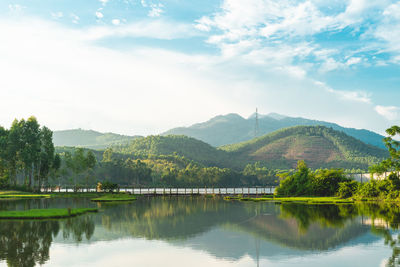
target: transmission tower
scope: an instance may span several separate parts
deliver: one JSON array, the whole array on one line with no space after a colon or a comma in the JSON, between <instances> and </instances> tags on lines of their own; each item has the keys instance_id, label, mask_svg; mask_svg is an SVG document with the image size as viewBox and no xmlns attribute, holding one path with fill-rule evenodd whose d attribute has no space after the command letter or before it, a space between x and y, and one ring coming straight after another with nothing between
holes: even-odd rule
<instances>
[{"instance_id":1,"label":"transmission tower","mask_svg":"<svg viewBox=\"0 0 400 267\"><path fill-rule=\"evenodd\" d=\"M257 137L259 133L259 129L258 114L258 110L256 107L255 118L255 126L254 133L255 137Z\"/></svg>"}]
</instances>

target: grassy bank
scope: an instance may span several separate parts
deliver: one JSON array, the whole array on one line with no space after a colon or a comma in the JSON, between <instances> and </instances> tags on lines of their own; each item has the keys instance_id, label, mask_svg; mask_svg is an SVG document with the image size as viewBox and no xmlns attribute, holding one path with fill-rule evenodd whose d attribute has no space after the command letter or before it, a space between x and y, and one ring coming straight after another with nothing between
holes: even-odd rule
<instances>
[{"instance_id":1,"label":"grassy bank","mask_svg":"<svg viewBox=\"0 0 400 267\"><path fill-rule=\"evenodd\" d=\"M0 199L27 199L46 198L50 198L51 196L47 194L37 194L28 192L16 191L0 191Z\"/></svg>"},{"instance_id":2,"label":"grassy bank","mask_svg":"<svg viewBox=\"0 0 400 267\"><path fill-rule=\"evenodd\" d=\"M354 200L350 199L343 199L336 197L278 197L268 196L266 197L253 198L249 197L226 197L223 199L228 200L248 201L257 202L267 202L284 203L295 202L299 203L318 204L329 204L350 203L354 203Z\"/></svg>"},{"instance_id":3,"label":"grassy bank","mask_svg":"<svg viewBox=\"0 0 400 267\"><path fill-rule=\"evenodd\" d=\"M132 195L126 194L107 194L97 198L91 199L91 201L98 202L113 202L128 201L132 201L136 200L136 197Z\"/></svg>"},{"instance_id":4,"label":"grassy bank","mask_svg":"<svg viewBox=\"0 0 400 267\"><path fill-rule=\"evenodd\" d=\"M95 208L78 208L76 209L36 209L20 211L0 211L0 219L50 219L65 218L72 217L83 214L89 212L96 212L99 210Z\"/></svg>"},{"instance_id":5,"label":"grassy bank","mask_svg":"<svg viewBox=\"0 0 400 267\"><path fill-rule=\"evenodd\" d=\"M103 196L106 193L98 193L94 192L84 193L68 193L62 192L60 193L52 193L49 195L53 198L94 198Z\"/></svg>"}]
</instances>

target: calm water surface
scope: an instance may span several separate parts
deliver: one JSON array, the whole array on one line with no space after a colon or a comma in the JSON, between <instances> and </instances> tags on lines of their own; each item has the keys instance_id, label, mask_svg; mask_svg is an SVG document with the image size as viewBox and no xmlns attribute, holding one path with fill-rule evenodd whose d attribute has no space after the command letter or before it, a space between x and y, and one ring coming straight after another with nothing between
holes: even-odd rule
<instances>
[{"instance_id":1,"label":"calm water surface","mask_svg":"<svg viewBox=\"0 0 400 267\"><path fill-rule=\"evenodd\" d=\"M99 205L100 212L70 219L41 221L0 221L0 266L185 266L325 266L396 266L400 252L400 244L397 231L400 220L400 208L393 205L315 205L229 202L223 200L199 197L142 198L135 202L128 204ZM75 207L93 207L98 206L87 199L46 199L40 200L0 201L0 210L17 210L37 208Z\"/></svg>"}]
</instances>

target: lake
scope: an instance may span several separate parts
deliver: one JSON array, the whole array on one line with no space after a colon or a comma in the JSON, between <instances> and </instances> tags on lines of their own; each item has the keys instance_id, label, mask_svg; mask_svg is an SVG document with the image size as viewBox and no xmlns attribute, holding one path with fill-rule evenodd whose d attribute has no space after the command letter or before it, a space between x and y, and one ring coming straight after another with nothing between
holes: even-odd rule
<instances>
[{"instance_id":1,"label":"lake","mask_svg":"<svg viewBox=\"0 0 400 267\"><path fill-rule=\"evenodd\" d=\"M400 221L400 211L398 206L392 205L363 204L355 205L310 205L289 203L285 204L242 202L228 202L220 198L190 197L143 197L134 202L125 204L94 204L87 198L61 198L34 200L0 201L0 210L18 210L38 208L87 207L100 207L99 212L68 219L56 220L0 220L0 266L191 266L324 266L396 266L400 252L398 225Z\"/></svg>"}]
</instances>

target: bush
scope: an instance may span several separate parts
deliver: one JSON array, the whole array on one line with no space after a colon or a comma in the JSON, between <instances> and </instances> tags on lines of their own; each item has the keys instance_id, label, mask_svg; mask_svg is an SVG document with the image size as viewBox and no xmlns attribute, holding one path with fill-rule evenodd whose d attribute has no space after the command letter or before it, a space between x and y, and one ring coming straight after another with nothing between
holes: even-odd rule
<instances>
[{"instance_id":1,"label":"bush","mask_svg":"<svg viewBox=\"0 0 400 267\"><path fill-rule=\"evenodd\" d=\"M359 186L359 183L356 181L349 181L347 182L343 182L339 183L338 196L341 198L347 198L351 197L356 193Z\"/></svg>"},{"instance_id":2,"label":"bush","mask_svg":"<svg viewBox=\"0 0 400 267\"><path fill-rule=\"evenodd\" d=\"M280 176L283 178L279 186L276 190L276 194L282 196L335 196L339 188L339 183L346 182L350 181L345 175L343 170L337 169L316 170L318 171L314 172L308 169L304 161L299 161L298 164L297 170L294 174L287 173Z\"/></svg>"},{"instance_id":3,"label":"bush","mask_svg":"<svg viewBox=\"0 0 400 267\"><path fill-rule=\"evenodd\" d=\"M349 182L350 180L345 175L343 170L337 169L332 169L330 170L318 170L313 178L312 183L312 187L313 195L318 196L333 196L337 193L339 188L339 184L343 182Z\"/></svg>"},{"instance_id":4,"label":"bush","mask_svg":"<svg viewBox=\"0 0 400 267\"><path fill-rule=\"evenodd\" d=\"M293 174L287 173L280 175L283 179L279 185L276 190L276 194L280 196L299 196L310 195L312 191L311 188L311 182L313 174L304 162L305 161L298 161L297 171Z\"/></svg>"},{"instance_id":5,"label":"bush","mask_svg":"<svg viewBox=\"0 0 400 267\"><path fill-rule=\"evenodd\" d=\"M375 180L371 180L370 182L362 184L360 186L357 194L361 197L371 198L376 197L378 197L380 193L377 182Z\"/></svg>"},{"instance_id":6,"label":"bush","mask_svg":"<svg viewBox=\"0 0 400 267\"><path fill-rule=\"evenodd\" d=\"M105 181L105 182L101 184L101 190L104 190L106 192L112 192L117 189L119 188L118 184L109 182L110 181Z\"/></svg>"}]
</instances>

